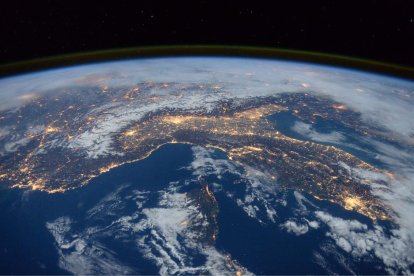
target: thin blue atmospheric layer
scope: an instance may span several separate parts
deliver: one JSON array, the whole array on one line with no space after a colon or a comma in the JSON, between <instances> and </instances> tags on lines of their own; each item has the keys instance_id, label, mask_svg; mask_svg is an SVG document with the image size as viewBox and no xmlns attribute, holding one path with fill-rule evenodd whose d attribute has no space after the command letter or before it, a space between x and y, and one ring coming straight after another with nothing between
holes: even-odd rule
<instances>
[{"instance_id":1,"label":"thin blue atmospheric layer","mask_svg":"<svg viewBox=\"0 0 414 276\"><path fill-rule=\"evenodd\" d=\"M167 188L170 182L179 182L179 191L188 192L200 184L192 176L191 170L185 169L192 160L191 146L184 144L169 144L161 147L146 159L118 167L96 178L87 186L61 194L50 195L42 192L26 193L17 189L0 191L1 221L7 222L0 229L0 238L3 249L0 253L0 270L6 274L64 274L69 273L58 266L60 257L54 246L56 242L45 226L49 222L63 216L71 218L74 223L69 231L75 236L92 226L103 232L98 240L84 242L99 243L102 248L113 251L122 265L130 267L129 272L140 274L158 274L159 270L152 262L148 260L140 249L127 241L133 241L140 238L132 233L120 240L115 237L116 233L105 233L113 222L110 214L93 220L87 212L121 187L127 187L121 191L126 200L136 190L148 190L146 207L157 207L160 191ZM210 183L219 183L223 188L215 191L219 209L217 220L219 231L215 245L219 251L229 255L250 271L256 274L325 274L326 270L313 261L315 248L326 245L329 239L325 235L327 228L323 227L306 235L300 236L289 234L277 224L265 225L250 217L244 212L225 193L230 191L236 195L243 196L243 186L235 186L234 181L241 177L228 172L222 178L212 174L206 179ZM276 206L279 220L283 221L293 216L298 207L292 191L279 191L278 196L287 202L289 208ZM311 199L316 208L330 209L330 214L348 219L361 219L369 223L368 219L356 213L344 210L336 204L316 201ZM387 272L375 267L376 260L365 261L362 259L353 265L358 266L357 274L382 274ZM132 213L136 207L134 201L128 201L120 211L115 205L104 212L114 212L118 220ZM339 263L336 256L324 256L330 263L330 270L336 273L345 274L350 272ZM193 264L203 263L205 258L201 254L193 259ZM223 152L217 151L214 155L222 159ZM339 253L346 256L346 251Z\"/></svg>"},{"instance_id":2,"label":"thin blue atmospheric layer","mask_svg":"<svg viewBox=\"0 0 414 276\"><path fill-rule=\"evenodd\" d=\"M412 86L414 81L399 77L365 71L359 69L347 67L329 65L318 63L282 60L269 58L245 57L200 56L192 56L178 57L171 56L165 57L138 58L126 60L119 60L105 61L83 64L78 64L62 67L46 69L34 72L23 73L12 76L0 77L0 88L4 85L20 85L34 81L41 81L42 84L45 80L56 82L75 79L81 76L112 72L117 73L122 72L122 68L153 66L164 63L166 67L172 66L178 68L181 66L191 69L195 67L194 64L201 64L220 68L222 63L227 63L232 66L232 70L238 67L243 67L244 64L255 63L263 65L267 68L269 66L275 65L309 69L310 68L316 69L327 72L334 72L338 75L343 74L353 77L375 80L380 80L388 83ZM260 70L260 66L257 68L250 68ZM226 70L230 68L223 68Z\"/></svg>"}]
</instances>

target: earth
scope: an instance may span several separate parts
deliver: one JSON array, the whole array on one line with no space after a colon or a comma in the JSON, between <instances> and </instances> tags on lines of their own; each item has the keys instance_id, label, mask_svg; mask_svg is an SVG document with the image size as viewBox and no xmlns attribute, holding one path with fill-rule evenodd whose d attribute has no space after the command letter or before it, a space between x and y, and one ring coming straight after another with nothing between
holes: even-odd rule
<instances>
[{"instance_id":1,"label":"earth","mask_svg":"<svg viewBox=\"0 0 414 276\"><path fill-rule=\"evenodd\" d=\"M413 274L414 268L414 82L376 74L315 64L250 58L202 57L163 57L89 64L37 72L0 79L0 274L202 274L225 275L264 274Z\"/></svg>"}]
</instances>

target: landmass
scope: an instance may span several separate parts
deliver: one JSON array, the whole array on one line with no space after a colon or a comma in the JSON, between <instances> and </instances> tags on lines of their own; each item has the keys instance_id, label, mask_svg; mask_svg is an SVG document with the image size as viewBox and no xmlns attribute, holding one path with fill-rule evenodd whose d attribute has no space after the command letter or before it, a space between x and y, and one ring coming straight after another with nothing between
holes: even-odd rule
<instances>
[{"instance_id":1,"label":"landmass","mask_svg":"<svg viewBox=\"0 0 414 276\"><path fill-rule=\"evenodd\" d=\"M388 174L381 170L336 147L291 138L278 131L276 126L267 120L267 116L290 109L298 118L311 122L318 117L331 118L362 134L389 139L377 128L369 128L362 122L360 115L344 105L323 97L317 97L306 93L282 94L272 97L263 97L240 100L222 100L209 110L195 110L171 108L167 105L139 116L134 113L128 114L129 122L121 126L121 130L111 133L110 140L89 139L90 147L110 143L110 152L99 152L94 155L76 146L85 135L96 136L98 124L117 124L109 119L127 115L110 114L100 106L110 104L132 109L137 100L145 99L147 104L160 102L163 96L141 96L147 89L167 87L178 84L162 84L144 83L135 87L111 91L106 87L91 91L85 96L78 92L69 91L60 95L37 98L15 112L0 113L0 122L16 133L20 133L20 143L6 144L11 134L0 141L10 151L0 154L0 180L3 186L39 190L51 193L62 192L85 185L92 179L116 167L145 158L162 145L169 143L184 143L220 149L233 161L267 173L273 181L278 182L282 188L303 191L319 199L338 203L347 209L356 211L372 219L386 220L391 218L391 211L371 191L369 183L363 184L352 176L347 168L356 168L366 172ZM202 87L214 90L221 87L206 84ZM208 236L216 235L213 230L207 230ZM172 96L178 101L181 97L177 94ZM199 197L198 193L193 193L193 197ZM388 185L384 179L381 184Z\"/></svg>"}]
</instances>

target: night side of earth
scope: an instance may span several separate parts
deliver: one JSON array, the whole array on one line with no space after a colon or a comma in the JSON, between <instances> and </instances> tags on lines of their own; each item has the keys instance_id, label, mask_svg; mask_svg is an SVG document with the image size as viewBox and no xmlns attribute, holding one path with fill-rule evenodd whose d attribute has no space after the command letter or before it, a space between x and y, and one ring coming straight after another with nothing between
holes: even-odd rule
<instances>
[{"instance_id":1,"label":"night side of earth","mask_svg":"<svg viewBox=\"0 0 414 276\"><path fill-rule=\"evenodd\" d=\"M0 274L141 274L184 275L202 274L223 275L278 274L413 274L414 270L414 123L414 82L360 71L305 63L250 58L200 57L138 59L73 66L0 79L0 221Z\"/></svg>"}]
</instances>

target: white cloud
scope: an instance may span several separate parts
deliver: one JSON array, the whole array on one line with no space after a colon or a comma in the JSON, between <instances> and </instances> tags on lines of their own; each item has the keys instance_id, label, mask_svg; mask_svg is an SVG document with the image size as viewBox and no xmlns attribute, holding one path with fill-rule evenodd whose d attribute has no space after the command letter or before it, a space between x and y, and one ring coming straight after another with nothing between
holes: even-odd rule
<instances>
[{"instance_id":1,"label":"white cloud","mask_svg":"<svg viewBox=\"0 0 414 276\"><path fill-rule=\"evenodd\" d=\"M369 229L367 225L355 220L347 220L333 216L325 212L317 211L314 213L319 220L329 226L329 232L326 234L333 239L337 245L345 251L352 254L357 257L374 255L382 261L390 274L400 273L409 274L410 266L414 261L414 249L412 245L414 241L404 230L393 230L391 235L387 235L381 226L375 224L373 229Z\"/></svg>"},{"instance_id":2,"label":"white cloud","mask_svg":"<svg viewBox=\"0 0 414 276\"><path fill-rule=\"evenodd\" d=\"M4 144L4 151L7 153L12 153L18 151L20 147L26 146L30 141L31 139L26 137L22 137L22 138L12 141L8 142Z\"/></svg>"},{"instance_id":3,"label":"white cloud","mask_svg":"<svg viewBox=\"0 0 414 276\"><path fill-rule=\"evenodd\" d=\"M307 224L300 224L292 220L289 220L280 226L285 229L286 229L287 232L292 233L293 233L298 236L301 235L306 234L309 230L309 228Z\"/></svg>"},{"instance_id":4,"label":"white cloud","mask_svg":"<svg viewBox=\"0 0 414 276\"><path fill-rule=\"evenodd\" d=\"M370 170L364 169L360 167L351 167L345 163L341 161L337 164L344 169L350 177L351 177L357 182L361 184L371 185L371 187L375 189L379 188L384 189L388 189L388 186L384 185L390 180L389 177L385 173L381 172L377 172Z\"/></svg>"},{"instance_id":5,"label":"white cloud","mask_svg":"<svg viewBox=\"0 0 414 276\"><path fill-rule=\"evenodd\" d=\"M9 136L10 130L8 127L2 127L4 128L0 128L0 139L1 139L7 136L8 134Z\"/></svg>"},{"instance_id":6,"label":"white cloud","mask_svg":"<svg viewBox=\"0 0 414 276\"><path fill-rule=\"evenodd\" d=\"M294 191L293 194L298 204L301 211L306 211L308 210L306 206L307 205L309 205L313 207L314 208L319 208L315 205L304 196L300 193L298 191Z\"/></svg>"},{"instance_id":7,"label":"white cloud","mask_svg":"<svg viewBox=\"0 0 414 276\"><path fill-rule=\"evenodd\" d=\"M95 240L88 240L87 237L80 237L71 233L72 220L67 217L61 217L53 221L46 224L47 229L49 230L55 239L59 255L59 267L72 273L85 275L86 274L129 274L134 273L134 271L120 262L110 250Z\"/></svg>"},{"instance_id":8,"label":"white cloud","mask_svg":"<svg viewBox=\"0 0 414 276\"><path fill-rule=\"evenodd\" d=\"M123 199L120 194L123 190L127 188L129 185L125 184L118 187L112 192L99 201L100 202L87 211L87 218L90 219L95 217L96 216L103 216L101 215L107 216L109 215L116 216L116 213L113 212L113 210L118 210L124 207L124 203ZM141 205L143 200L145 203L145 198L139 198L141 199L136 201L140 203ZM146 192L142 192L140 193L144 193ZM137 192L139 191L134 191Z\"/></svg>"},{"instance_id":9,"label":"white cloud","mask_svg":"<svg viewBox=\"0 0 414 276\"><path fill-rule=\"evenodd\" d=\"M314 229L318 229L320 226L318 222L316 221L308 221L308 225L312 228Z\"/></svg>"},{"instance_id":10,"label":"white cloud","mask_svg":"<svg viewBox=\"0 0 414 276\"><path fill-rule=\"evenodd\" d=\"M388 144L372 139L366 139L366 142L374 146L379 153L376 158L386 164L391 168L397 171L403 171L407 172L411 174L413 172L414 162L414 148L404 145L403 144L403 148L397 148L397 146L392 145Z\"/></svg>"},{"instance_id":11,"label":"white cloud","mask_svg":"<svg viewBox=\"0 0 414 276\"><path fill-rule=\"evenodd\" d=\"M319 252L315 251L313 253L312 261L314 262L324 269L324 272L325 270L327 274L333 275L335 274L332 269L330 264L329 263L326 259L326 258L322 256Z\"/></svg>"},{"instance_id":12,"label":"white cloud","mask_svg":"<svg viewBox=\"0 0 414 276\"><path fill-rule=\"evenodd\" d=\"M0 128L0 141L2 138L4 143L3 146L0 142L0 148L2 145L3 149L4 150L0 150L0 155L5 155L11 153L17 152L20 148L25 146L29 144L35 136L41 133L44 129L44 125L32 125L34 126L29 126L23 134L14 132L8 127Z\"/></svg>"},{"instance_id":13,"label":"white cloud","mask_svg":"<svg viewBox=\"0 0 414 276\"><path fill-rule=\"evenodd\" d=\"M210 149L199 146L193 146L192 149L194 158L190 165L187 169L193 170L193 175L200 176L215 175L220 179L224 173L228 172L236 175L240 175L239 171L240 169L232 162L226 159L214 158L211 156L215 149L210 148Z\"/></svg>"},{"instance_id":14,"label":"white cloud","mask_svg":"<svg viewBox=\"0 0 414 276\"><path fill-rule=\"evenodd\" d=\"M290 219L281 224L280 225L281 228L286 230L288 233L292 233L298 236L308 233L308 231L314 229L318 229L320 226L318 221L310 221L307 219L302 217L300 220L302 222L299 222L295 219Z\"/></svg>"},{"instance_id":15,"label":"white cloud","mask_svg":"<svg viewBox=\"0 0 414 276\"><path fill-rule=\"evenodd\" d=\"M333 131L328 133L324 133L314 130L311 124L307 124L299 121L296 121L294 125L292 126L292 130L301 135L307 137L312 140L317 142L321 142L330 143L340 144L346 140L345 136L342 133Z\"/></svg>"}]
</instances>

